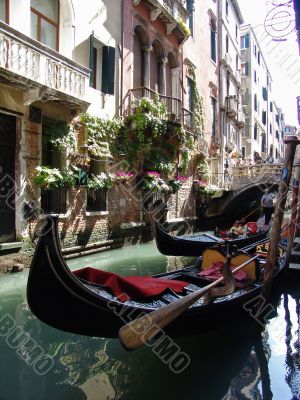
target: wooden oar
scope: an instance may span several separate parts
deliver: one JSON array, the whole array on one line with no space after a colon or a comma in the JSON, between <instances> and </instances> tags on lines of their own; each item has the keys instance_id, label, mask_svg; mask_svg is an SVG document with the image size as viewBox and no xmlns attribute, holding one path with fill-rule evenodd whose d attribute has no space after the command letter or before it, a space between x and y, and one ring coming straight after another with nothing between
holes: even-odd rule
<instances>
[{"instance_id":1,"label":"wooden oar","mask_svg":"<svg viewBox=\"0 0 300 400\"><path fill-rule=\"evenodd\" d=\"M247 218L255 212L259 210L260 208L261 210L261 206L259 206L259 207L255 209L244 217L241 219L246 219Z\"/></svg>"},{"instance_id":2,"label":"wooden oar","mask_svg":"<svg viewBox=\"0 0 300 400\"><path fill-rule=\"evenodd\" d=\"M203 236L207 237L217 242L218 243L222 243L226 242L224 240L213 235L207 234L208 233L203 233Z\"/></svg>"},{"instance_id":3,"label":"wooden oar","mask_svg":"<svg viewBox=\"0 0 300 400\"><path fill-rule=\"evenodd\" d=\"M123 326L119 332L119 338L124 347L129 350L134 350L156 335L159 331L168 325L200 298L212 288L216 286L224 280L224 276L206 286L159 309L143 316ZM259 256L256 255L239 266L232 271L233 274L240 270Z\"/></svg>"}]
</instances>

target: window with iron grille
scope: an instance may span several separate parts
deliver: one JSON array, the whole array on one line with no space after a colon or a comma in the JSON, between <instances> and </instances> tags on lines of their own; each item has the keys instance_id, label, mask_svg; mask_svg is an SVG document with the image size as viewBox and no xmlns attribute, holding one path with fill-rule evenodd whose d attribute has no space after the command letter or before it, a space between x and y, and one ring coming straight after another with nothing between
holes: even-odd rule
<instances>
[{"instance_id":1,"label":"window with iron grille","mask_svg":"<svg viewBox=\"0 0 300 400\"><path fill-rule=\"evenodd\" d=\"M54 188L50 190L46 190L42 189L41 194L41 208L43 212L47 214L51 213L58 214L65 214L67 211L67 189L65 188L60 188L58 189Z\"/></svg>"},{"instance_id":2,"label":"window with iron grille","mask_svg":"<svg viewBox=\"0 0 300 400\"><path fill-rule=\"evenodd\" d=\"M92 189L88 189L87 192L87 202L86 211L91 212L107 211L107 189L98 189L96 190Z\"/></svg>"}]
</instances>

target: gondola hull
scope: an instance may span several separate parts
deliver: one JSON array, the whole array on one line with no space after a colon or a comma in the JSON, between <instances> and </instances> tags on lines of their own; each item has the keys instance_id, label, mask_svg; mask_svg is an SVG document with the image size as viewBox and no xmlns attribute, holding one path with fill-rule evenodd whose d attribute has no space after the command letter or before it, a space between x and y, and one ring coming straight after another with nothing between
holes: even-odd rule
<instances>
[{"instance_id":1,"label":"gondola hull","mask_svg":"<svg viewBox=\"0 0 300 400\"><path fill-rule=\"evenodd\" d=\"M176 256L196 256L194 257L200 256L205 249L215 246L218 242L222 242L222 240L217 238L213 239L212 236L199 235L198 237L189 238L178 236L173 236L169 234L160 227L157 223L155 227L156 233L155 239L157 247L160 252L165 255ZM232 245L234 245L240 248L247 246L260 240L266 237L268 233L268 230L249 236L244 238L234 239L227 241Z\"/></svg>"},{"instance_id":2,"label":"gondola hull","mask_svg":"<svg viewBox=\"0 0 300 400\"><path fill-rule=\"evenodd\" d=\"M43 233L40 237L30 270L27 287L27 298L30 309L40 320L53 327L61 330L78 334L99 337L117 337L118 331L121 326L144 313L148 313L163 306L169 302L176 301L176 297L171 293L155 298L151 298L141 301L129 301L122 303L103 287L82 282L70 271L63 259L58 238L57 221L49 218ZM204 323L218 324L222 321L235 318L238 313L240 318L249 318L250 314L245 309L245 304L248 304L261 293L262 286L259 282L246 289L237 290L233 294L218 298L211 304L207 304L201 299L197 302L166 328L166 332L172 336L189 334L203 328ZM161 278L186 280L192 288L196 283L199 288L207 284L198 277L194 267L190 267L171 273L160 274Z\"/></svg>"}]
</instances>

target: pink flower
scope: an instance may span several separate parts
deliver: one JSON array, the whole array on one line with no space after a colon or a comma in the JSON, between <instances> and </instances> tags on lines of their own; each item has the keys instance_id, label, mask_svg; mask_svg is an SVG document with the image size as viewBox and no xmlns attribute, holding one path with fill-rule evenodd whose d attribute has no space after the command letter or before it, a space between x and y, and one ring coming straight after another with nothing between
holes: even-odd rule
<instances>
[{"instance_id":1,"label":"pink flower","mask_svg":"<svg viewBox=\"0 0 300 400\"><path fill-rule=\"evenodd\" d=\"M116 173L116 177L129 177L127 178L134 176L134 174L130 172L128 172L120 171Z\"/></svg>"},{"instance_id":2,"label":"pink flower","mask_svg":"<svg viewBox=\"0 0 300 400\"><path fill-rule=\"evenodd\" d=\"M188 180L189 178L190 177L178 175L176 178L176 180L180 181L184 181L183 182Z\"/></svg>"},{"instance_id":3,"label":"pink flower","mask_svg":"<svg viewBox=\"0 0 300 400\"><path fill-rule=\"evenodd\" d=\"M145 176L153 178L160 178L160 173L155 171L146 171L145 174Z\"/></svg>"},{"instance_id":4,"label":"pink flower","mask_svg":"<svg viewBox=\"0 0 300 400\"><path fill-rule=\"evenodd\" d=\"M206 186L208 183L208 181L206 180L199 180L198 183L199 186Z\"/></svg>"}]
</instances>

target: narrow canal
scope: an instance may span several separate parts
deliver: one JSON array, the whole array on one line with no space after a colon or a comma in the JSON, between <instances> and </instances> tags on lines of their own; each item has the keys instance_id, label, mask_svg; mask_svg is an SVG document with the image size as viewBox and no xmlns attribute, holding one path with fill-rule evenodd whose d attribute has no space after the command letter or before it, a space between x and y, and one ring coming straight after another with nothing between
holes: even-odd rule
<instances>
[{"instance_id":1,"label":"narrow canal","mask_svg":"<svg viewBox=\"0 0 300 400\"><path fill-rule=\"evenodd\" d=\"M285 288L279 297L276 315L272 318L261 336L253 337L247 336L247 327L241 327L237 321L228 326L220 326L217 332L205 329L197 335L176 339L179 348L188 354L191 361L187 368L180 374L174 374L170 365L156 355L151 348L145 346L134 352L126 352L116 339L91 338L62 332L47 326L35 318L29 310L26 301L26 283L28 271L15 275L0 277L0 400L118 400L154 400L178 399L195 400L224 400L257 399L296 400L300 399L299 316L299 301L300 291ZM177 257L165 257L159 254L154 243L107 252L69 261L69 266L73 269L86 266L93 266L125 275L147 275L177 269L194 261ZM29 338L31 346L40 345L44 355L44 363L37 361L26 346L20 346L25 334ZM8 335L8 328L12 323L16 327L14 335ZM102 324L100 319L94 324Z\"/></svg>"}]
</instances>

